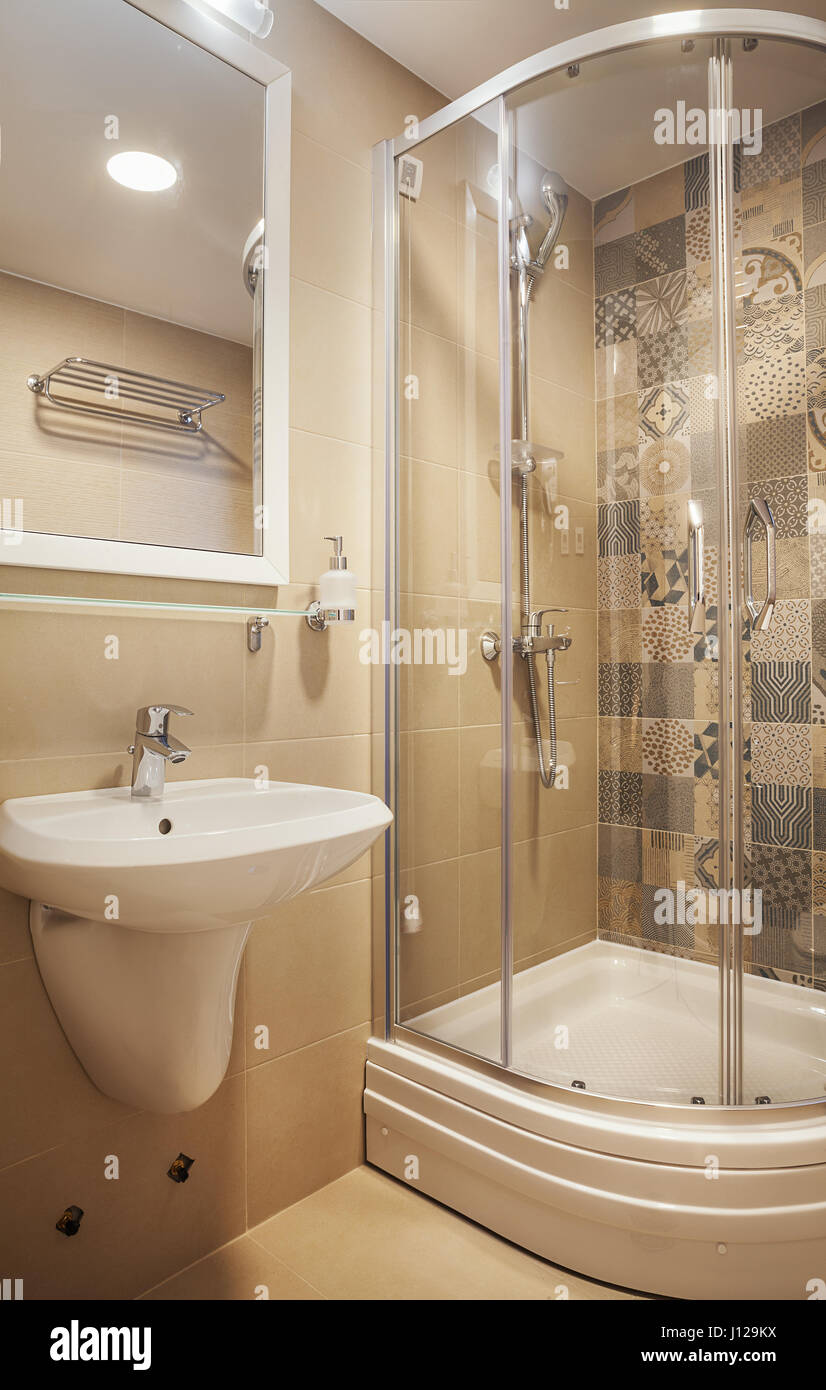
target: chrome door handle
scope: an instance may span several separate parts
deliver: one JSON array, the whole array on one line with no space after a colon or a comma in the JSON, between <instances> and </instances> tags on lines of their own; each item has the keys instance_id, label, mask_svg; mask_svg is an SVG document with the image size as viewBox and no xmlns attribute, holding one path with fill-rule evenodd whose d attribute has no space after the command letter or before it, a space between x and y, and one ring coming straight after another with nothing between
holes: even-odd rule
<instances>
[{"instance_id":1,"label":"chrome door handle","mask_svg":"<svg viewBox=\"0 0 826 1390\"><path fill-rule=\"evenodd\" d=\"M705 629L706 605L704 559L704 528L702 503L693 499L688 501L688 532L689 630L693 633L702 633Z\"/></svg>"},{"instance_id":2,"label":"chrome door handle","mask_svg":"<svg viewBox=\"0 0 826 1390\"><path fill-rule=\"evenodd\" d=\"M752 497L749 504L744 529L744 578L745 600L751 620L752 631L765 631L771 624L777 596L776 589L776 526L767 499ZM767 550L767 578L766 597L761 607L754 599L752 585L752 547L755 533L761 526L764 530Z\"/></svg>"}]
</instances>

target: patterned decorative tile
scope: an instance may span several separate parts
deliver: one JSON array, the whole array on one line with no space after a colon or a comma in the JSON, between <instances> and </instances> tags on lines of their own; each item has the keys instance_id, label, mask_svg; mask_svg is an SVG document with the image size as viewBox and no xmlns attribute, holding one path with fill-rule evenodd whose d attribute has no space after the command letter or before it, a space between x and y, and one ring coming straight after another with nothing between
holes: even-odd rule
<instances>
[{"instance_id":1,"label":"patterned decorative tile","mask_svg":"<svg viewBox=\"0 0 826 1390\"><path fill-rule=\"evenodd\" d=\"M719 709L718 662L711 660L704 660L693 665L694 687L694 720L713 721L718 717Z\"/></svg>"},{"instance_id":2,"label":"patterned decorative tile","mask_svg":"<svg viewBox=\"0 0 826 1390\"><path fill-rule=\"evenodd\" d=\"M715 888L719 886L719 840L695 836L694 843L694 881L697 885L709 888Z\"/></svg>"},{"instance_id":3,"label":"patterned decorative tile","mask_svg":"<svg viewBox=\"0 0 826 1390\"><path fill-rule=\"evenodd\" d=\"M640 772L642 765L642 726L639 718L623 718L601 717L599 721L599 764L602 769L629 772Z\"/></svg>"},{"instance_id":4,"label":"patterned decorative tile","mask_svg":"<svg viewBox=\"0 0 826 1390\"><path fill-rule=\"evenodd\" d=\"M619 449L597 453L597 496L599 501L609 502L634 499L639 493L639 481L637 448L632 445Z\"/></svg>"},{"instance_id":5,"label":"patterned decorative tile","mask_svg":"<svg viewBox=\"0 0 826 1390\"><path fill-rule=\"evenodd\" d=\"M786 295L772 301L748 300L743 304L744 328L742 351L746 360L751 361L770 359L787 352L801 352L804 347L804 327L803 294L799 293Z\"/></svg>"},{"instance_id":6,"label":"patterned decorative tile","mask_svg":"<svg viewBox=\"0 0 826 1390\"><path fill-rule=\"evenodd\" d=\"M805 724L810 723L811 699L811 666L807 662L751 662L751 711L754 722Z\"/></svg>"},{"instance_id":7,"label":"patterned decorative tile","mask_svg":"<svg viewBox=\"0 0 826 1390\"><path fill-rule=\"evenodd\" d=\"M713 328L711 320L700 320L686 324L686 359L685 374L690 377L710 375L713 371L714 363Z\"/></svg>"},{"instance_id":8,"label":"patterned decorative tile","mask_svg":"<svg viewBox=\"0 0 826 1390\"><path fill-rule=\"evenodd\" d=\"M808 662L811 658L812 647L811 628L812 615L810 601L805 599L785 600L777 601L771 626L767 631L758 631L751 634L751 658L756 661L785 661Z\"/></svg>"},{"instance_id":9,"label":"patterned decorative tile","mask_svg":"<svg viewBox=\"0 0 826 1390\"><path fill-rule=\"evenodd\" d=\"M649 494L640 500L640 527L641 549L652 543L667 549L684 549L688 542L687 517L687 495L657 495L650 489Z\"/></svg>"},{"instance_id":10,"label":"patterned decorative tile","mask_svg":"<svg viewBox=\"0 0 826 1390\"><path fill-rule=\"evenodd\" d=\"M646 827L662 829L689 834L694 833L694 783L692 777L669 777L643 773L643 823Z\"/></svg>"},{"instance_id":11,"label":"patterned decorative tile","mask_svg":"<svg viewBox=\"0 0 826 1390\"><path fill-rule=\"evenodd\" d=\"M790 909L781 905L763 903L761 931L750 938L753 965L758 969L761 965L769 968L770 978L784 978L779 972L788 972L801 984L801 976L808 977L812 967L812 913L807 909Z\"/></svg>"},{"instance_id":12,"label":"patterned decorative tile","mask_svg":"<svg viewBox=\"0 0 826 1390\"><path fill-rule=\"evenodd\" d=\"M697 492L708 493L716 488L717 457L716 452L716 436L713 431L703 432L692 427L690 443L690 455L692 490ZM692 420L694 417L694 405L692 404Z\"/></svg>"},{"instance_id":13,"label":"patterned decorative tile","mask_svg":"<svg viewBox=\"0 0 826 1390\"><path fill-rule=\"evenodd\" d=\"M812 597L826 597L826 535L811 535L810 540L811 566L811 589Z\"/></svg>"},{"instance_id":14,"label":"patterned decorative tile","mask_svg":"<svg viewBox=\"0 0 826 1390\"><path fill-rule=\"evenodd\" d=\"M636 286L636 312L637 334L641 337L673 330L685 322L688 316L688 278L685 271L680 270Z\"/></svg>"},{"instance_id":15,"label":"patterned decorative tile","mask_svg":"<svg viewBox=\"0 0 826 1390\"><path fill-rule=\"evenodd\" d=\"M813 786L826 788L826 729L819 727L812 727Z\"/></svg>"},{"instance_id":16,"label":"patterned decorative tile","mask_svg":"<svg viewBox=\"0 0 826 1390\"><path fill-rule=\"evenodd\" d=\"M742 430L741 461L747 478L754 483L783 476L803 475L807 472L805 415L801 413L778 419L755 420L745 424Z\"/></svg>"},{"instance_id":17,"label":"patterned decorative tile","mask_svg":"<svg viewBox=\"0 0 826 1390\"><path fill-rule=\"evenodd\" d=\"M598 616L598 652L600 662L641 662L641 610L637 608L600 612Z\"/></svg>"},{"instance_id":18,"label":"patterned decorative tile","mask_svg":"<svg viewBox=\"0 0 826 1390\"><path fill-rule=\"evenodd\" d=\"M748 483L748 495L765 497L771 509L779 539L805 536L808 531L808 486L805 477L794 477L767 479L758 484ZM745 518L745 504L742 510Z\"/></svg>"},{"instance_id":19,"label":"patterned decorative tile","mask_svg":"<svg viewBox=\"0 0 826 1390\"><path fill-rule=\"evenodd\" d=\"M752 839L755 844L776 845L799 849L810 849L812 817L811 788L778 784L764 785L752 785Z\"/></svg>"},{"instance_id":20,"label":"patterned decorative tile","mask_svg":"<svg viewBox=\"0 0 826 1390\"><path fill-rule=\"evenodd\" d=\"M826 100L814 106L806 108L801 114L801 128L802 166L806 165L826 158Z\"/></svg>"},{"instance_id":21,"label":"patterned decorative tile","mask_svg":"<svg viewBox=\"0 0 826 1390\"><path fill-rule=\"evenodd\" d=\"M784 180L796 178L800 172L801 155L800 132L800 115L796 113L763 128L760 153L750 154L744 152L741 174L741 185L744 190L765 184L774 179Z\"/></svg>"},{"instance_id":22,"label":"patterned decorative tile","mask_svg":"<svg viewBox=\"0 0 826 1390\"><path fill-rule=\"evenodd\" d=\"M644 718L671 718L694 720L694 672L691 664L667 664L661 661L645 662L642 666L642 713ZM649 610L653 613L667 613L673 611L669 609Z\"/></svg>"},{"instance_id":23,"label":"patterned decorative tile","mask_svg":"<svg viewBox=\"0 0 826 1390\"><path fill-rule=\"evenodd\" d=\"M663 604L682 604L688 600L688 552L665 549L651 541L641 559L641 589L643 606L654 607Z\"/></svg>"},{"instance_id":24,"label":"patterned decorative tile","mask_svg":"<svg viewBox=\"0 0 826 1390\"><path fill-rule=\"evenodd\" d=\"M595 345L599 347L624 341L636 337L636 294L634 289L628 288L596 298L595 308Z\"/></svg>"},{"instance_id":25,"label":"patterned decorative tile","mask_svg":"<svg viewBox=\"0 0 826 1390\"><path fill-rule=\"evenodd\" d=\"M686 160L682 165L684 176L684 206L686 212L709 205L709 168L708 153Z\"/></svg>"},{"instance_id":26,"label":"patterned decorative tile","mask_svg":"<svg viewBox=\"0 0 826 1390\"><path fill-rule=\"evenodd\" d=\"M598 712L602 715L629 717L641 715L641 692L642 686L641 665L637 663L600 663L598 670Z\"/></svg>"},{"instance_id":27,"label":"patterned decorative tile","mask_svg":"<svg viewBox=\"0 0 826 1390\"><path fill-rule=\"evenodd\" d=\"M805 788L812 785L812 743L810 725L767 723L754 722L751 726L751 777L754 784L783 784Z\"/></svg>"},{"instance_id":28,"label":"patterned decorative tile","mask_svg":"<svg viewBox=\"0 0 826 1390\"><path fill-rule=\"evenodd\" d=\"M642 828L642 883L657 887L670 887L674 889L679 882L689 885L693 883L694 867L694 838L692 834L676 833L658 829Z\"/></svg>"},{"instance_id":29,"label":"patterned decorative tile","mask_svg":"<svg viewBox=\"0 0 826 1390\"><path fill-rule=\"evenodd\" d=\"M644 444L650 440L659 441L666 437L688 436L690 417L689 394L684 381L673 381L638 393L639 429L639 443Z\"/></svg>"},{"instance_id":30,"label":"patterned decorative tile","mask_svg":"<svg viewBox=\"0 0 826 1390\"><path fill-rule=\"evenodd\" d=\"M684 211L684 180L681 166L672 166L639 182L634 185L634 219L636 231L643 230L673 216L682 215Z\"/></svg>"},{"instance_id":31,"label":"patterned decorative tile","mask_svg":"<svg viewBox=\"0 0 826 1390\"><path fill-rule=\"evenodd\" d=\"M598 877L598 929L600 936L610 933L629 935L639 931L642 889L641 884L607 877Z\"/></svg>"},{"instance_id":32,"label":"patterned decorative tile","mask_svg":"<svg viewBox=\"0 0 826 1390\"><path fill-rule=\"evenodd\" d=\"M819 851L826 851L826 788L815 786L812 792L813 830L812 849Z\"/></svg>"},{"instance_id":33,"label":"patterned decorative tile","mask_svg":"<svg viewBox=\"0 0 826 1390\"><path fill-rule=\"evenodd\" d=\"M631 555L640 551L640 504L638 500L598 504L597 529L599 553L600 557Z\"/></svg>"},{"instance_id":34,"label":"patterned decorative tile","mask_svg":"<svg viewBox=\"0 0 826 1390\"><path fill-rule=\"evenodd\" d=\"M603 295L618 290L624 289L640 278L637 273L635 251L635 234L631 233L614 240L595 246L594 261L596 294Z\"/></svg>"},{"instance_id":35,"label":"patterned decorative tile","mask_svg":"<svg viewBox=\"0 0 826 1390\"><path fill-rule=\"evenodd\" d=\"M593 215L594 237L595 244L602 245L610 241L614 241L633 233L635 227L634 214L634 187L627 187L609 194L595 203Z\"/></svg>"},{"instance_id":36,"label":"patterned decorative tile","mask_svg":"<svg viewBox=\"0 0 826 1390\"><path fill-rule=\"evenodd\" d=\"M638 414L638 395L635 391L625 395L605 398L597 402L597 450L602 451L613 451L629 446L636 448L639 441Z\"/></svg>"},{"instance_id":37,"label":"patterned decorative tile","mask_svg":"<svg viewBox=\"0 0 826 1390\"><path fill-rule=\"evenodd\" d=\"M642 282L684 268L686 261L685 236L685 219L682 214L635 233L636 282Z\"/></svg>"},{"instance_id":38,"label":"patterned decorative tile","mask_svg":"<svg viewBox=\"0 0 826 1390\"><path fill-rule=\"evenodd\" d=\"M804 260L804 270L803 281L806 289L826 284L826 221L808 226L804 230L803 242Z\"/></svg>"},{"instance_id":39,"label":"patterned decorative tile","mask_svg":"<svg viewBox=\"0 0 826 1390\"><path fill-rule=\"evenodd\" d=\"M804 227L826 221L826 158L804 167L802 177L802 206Z\"/></svg>"},{"instance_id":40,"label":"patterned decorative tile","mask_svg":"<svg viewBox=\"0 0 826 1390\"><path fill-rule=\"evenodd\" d=\"M596 348L595 357L596 390L598 398L613 397L637 390L637 346L636 339L632 337L625 340L610 342Z\"/></svg>"},{"instance_id":41,"label":"patterned decorative tile","mask_svg":"<svg viewBox=\"0 0 826 1390\"><path fill-rule=\"evenodd\" d=\"M776 358L751 360L737 365L737 389L738 411L743 423L800 414L806 406L806 365L804 352L787 352Z\"/></svg>"},{"instance_id":42,"label":"patterned decorative tile","mask_svg":"<svg viewBox=\"0 0 826 1390\"><path fill-rule=\"evenodd\" d=\"M642 772L665 777L678 777L688 775L694 762L694 735L691 723L673 718L650 719L644 718L643 723L642 748Z\"/></svg>"},{"instance_id":43,"label":"patterned decorative tile","mask_svg":"<svg viewBox=\"0 0 826 1390\"><path fill-rule=\"evenodd\" d=\"M604 769L600 769L598 777L598 795L599 817L601 823L636 826L641 824L642 808L642 774Z\"/></svg>"},{"instance_id":44,"label":"patterned decorative tile","mask_svg":"<svg viewBox=\"0 0 826 1390\"><path fill-rule=\"evenodd\" d=\"M624 881L641 882L641 837L639 829L635 829L613 825L600 824L598 828L598 876L610 878L621 877Z\"/></svg>"},{"instance_id":45,"label":"patterned decorative tile","mask_svg":"<svg viewBox=\"0 0 826 1390\"><path fill-rule=\"evenodd\" d=\"M777 591L788 598L808 597L810 592L809 536L787 539L778 539L777 544Z\"/></svg>"},{"instance_id":46,"label":"patterned decorative tile","mask_svg":"<svg viewBox=\"0 0 826 1390\"><path fill-rule=\"evenodd\" d=\"M812 673L813 685L826 695L826 599L814 599L811 604L812 616Z\"/></svg>"},{"instance_id":47,"label":"patterned decorative tile","mask_svg":"<svg viewBox=\"0 0 826 1390\"><path fill-rule=\"evenodd\" d=\"M745 294L753 300L774 302L778 297L797 294L804 288L804 278L798 256L799 234L785 244L759 245L749 245L743 252L741 260L741 278Z\"/></svg>"},{"instance_id":48,"label":"patterned decorative tile","mask_svg":"<svg viewBox=\"0 0 826 1390\"><path fill-rule=\"evenodd\" d=\"M602 557L598 559L598 603L600 608L633 608L641 606L641 566L639 553L630 555Z\"/></svg>"},{"instance_id":49,"label":"patterned decorative tile","mask_svg":"<svg viewBox=\"0 0 826 1390\"><path fill-rule=\"evenodd\" d=\"M689 631L687 606L675 603L644 609L642 615L642 658L647 663L694 663L695 636Z\"/></svg>"},{"instance_id":50,"label":"patterned decorative tile","mask_svg":"<svg viewBox=\"0 0 826 1390\"><path fill-rule=\"evenodd\" d=\"M694 926L680 922L662 923L659 919L661 914L657 912L659 901L657 895L657 887L643 883L642 891L641 929L645 939L652 943L657 943L669 953L689 954L693 948L694 938Z\"/></svg>"},{"instance_id":51,"label":"patterned decorative tile","mask_svg":"<svg viewBox=\"0 0 826 1390\"><path fill-rule=\"evenodd\" d=\"M811 861L809 853L788 848L754 843L751 852L750 879L752 887L761 889L764 906L784 908L790 911L808 911L810 907L811 885Z\"/></svg>"},{"instance_id":52,"label":"patterned decorative tile","mask_svg":"<svg viewBox=\"0 0 826 1390\"><path fill-rule=\"evenodd\" d=\"M637 376L638 388L650 387L689 375L688 366L688 335L686 327L679 326L656 333L652 332L645 337L639 338L637 344Z\"/></svg>"},{"instance_id":53,"label":"patterned decorative tile","mask_svg":"<svg viewBox=\"0 0 826 1390\"><path fill-rule=\"evenodd\" d=\"M666 437L658 439L649 439L639 446L638 465L641 495L662 496L687 491L690 485L691 457L687 441L683 438Z\"/></svg>"},{"instance_id":54,"label":"patterned decorative tile","mask_svg":"<svg viewBox=\"0 0 826 1390\"><path fill-rule=\"evenodd\" d=\"M714 440L716 425L716 384L713 378L698 376L688 380L689 413L691 425L692 444L698 437ZM714 486L713 482L706 482L704 486Z\"/></svg>"},{"instance_id":55,"label":"patterned decorative tile","mask_svg":"<svg viewBox=\"0 0 826 1390\"><path fill-rule=\"evenodd\" d=\"M812 857L813 891L813 908L815 912L826 912L826 853L819 851L814 851Z\"/></svg>"}]
</instances>

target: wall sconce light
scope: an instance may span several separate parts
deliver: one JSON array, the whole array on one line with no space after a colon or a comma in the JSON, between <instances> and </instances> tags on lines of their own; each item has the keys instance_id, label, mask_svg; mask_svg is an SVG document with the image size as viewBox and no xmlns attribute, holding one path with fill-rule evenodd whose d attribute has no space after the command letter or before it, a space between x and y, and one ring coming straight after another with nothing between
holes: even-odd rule
<instances>
[{"instance_id":1,"label":"wall sconce light","mask_svg":"<svg viewBox=\"0 0 826 1390\"><path fill-rule=\"evenodd\" d=\"M274 14L265 0L201 0L205 9L214 11L240 25L255 37L264 38L270 33L274 22Z\"/></svg>"}]
</instances>

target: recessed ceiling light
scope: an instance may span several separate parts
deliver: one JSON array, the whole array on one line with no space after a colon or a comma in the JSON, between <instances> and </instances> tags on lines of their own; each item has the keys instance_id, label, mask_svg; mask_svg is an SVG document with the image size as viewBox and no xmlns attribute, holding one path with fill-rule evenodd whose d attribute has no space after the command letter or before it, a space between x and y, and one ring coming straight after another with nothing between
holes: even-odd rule
<instances>
[{"instance_id":1,"label":"recessed ceiling light","mask_svg":"<svg viewBox=\"0 0 826 1390\"><path fill-rule=\"evenodd\" d=\"M178 176L174 165L164 158L146 152L136 151L125 151L112 156L107 162L106 168L111 178L125 187L139 191L160 191L171 187L176 181Z\"/></svg>"}]
</instances>

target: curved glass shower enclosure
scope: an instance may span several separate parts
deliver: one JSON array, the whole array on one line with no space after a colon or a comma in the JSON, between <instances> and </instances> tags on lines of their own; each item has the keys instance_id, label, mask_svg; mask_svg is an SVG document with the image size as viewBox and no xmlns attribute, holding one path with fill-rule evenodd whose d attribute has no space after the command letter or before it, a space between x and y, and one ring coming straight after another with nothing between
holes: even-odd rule
<instances>
[{"instance_id":1,"label":"curved glass shower enclosure","mask_svg":"<svg viewBox=\"0 0 826 1390\"><path fill-rule=\"evenodd\" d=\"M381 148L378 160L386 331L387 570L384 617L396 643L386 668L387 794L397 816L386 864L387 1036L537 1083L631 1102L751 1106L822 1100L826 1083L826 72L822 25L760 12L716 33L711 13L695 12L615 28L565 45L551 71L532 58Z\"/></svg>"}]
</instances>

